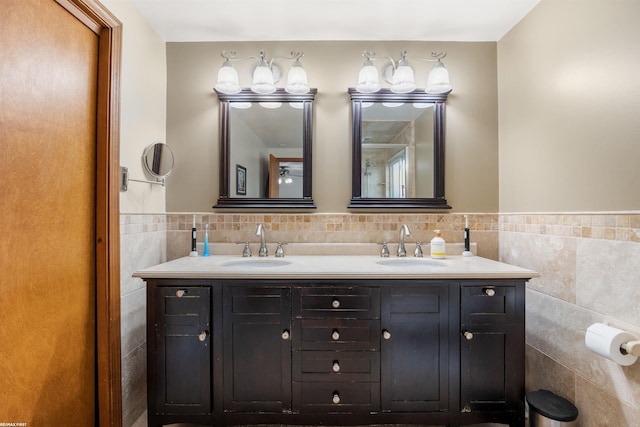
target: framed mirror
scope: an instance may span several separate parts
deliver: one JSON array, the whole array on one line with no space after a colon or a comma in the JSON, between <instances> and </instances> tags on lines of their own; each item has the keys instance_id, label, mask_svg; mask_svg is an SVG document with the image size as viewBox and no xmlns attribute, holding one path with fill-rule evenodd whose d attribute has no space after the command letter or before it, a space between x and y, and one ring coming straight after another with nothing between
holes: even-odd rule
<instances>
[{"instance_id":1,"label":"framed mirror","mask_svg":"<svg viewBox=\"0 0 640 427\"><path fill-rule=\"evenodd\" d=\"M307 94L290 94L281 89L272 94L265 95L253 93L247 88L236 94L224 94L216 91L220 102L220 166L219 199L214 208L315 208L312 196L312 107L317 90L313 89Z\"/></svg>"},{"instance_id":2,"label":"framed mirror","mask_svg":"<svg viewBox=\"0 0 640 427\"><path fill-rule=\"evenodd\" d=\"M448 94L428 94L422 91L400 94L384 89L374 93L361 93L350 87L349 92L352 103L352 198L348 208L404 208L449 209L444 193L444 147L445 105Z\"/></svg>"}]
</instances>

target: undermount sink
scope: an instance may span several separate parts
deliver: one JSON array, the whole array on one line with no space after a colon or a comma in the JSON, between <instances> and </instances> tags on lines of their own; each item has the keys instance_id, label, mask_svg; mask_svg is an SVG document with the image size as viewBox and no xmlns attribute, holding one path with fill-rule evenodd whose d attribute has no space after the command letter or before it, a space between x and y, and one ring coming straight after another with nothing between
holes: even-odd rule
<instances>
[{"instance_id":1,"label":"undermount sink","mask_svg":"<svg viewBox=\"0 0 640 427\"><path fill-rule=\"evenodd\" d=\"M395 259L386 259L375 262L377 264L390 267L405 267L409 268L414 267L444 267L446 264L442 262L429 259L421 258L399 258Z\"/></svg>"},{"instance_id":2,"label":"undermount sink","mask_svg":"<svg viewBox=\"0 0 640 427\"><path fill-rule=\"evenodd\" d=\"M280 259L269 259L259 258L257 259L245 259L226 262L220 265L224 267L249 268L257 268L274 267L290 265L291 263L288 261Z\"/></svg>"}]
</instances>

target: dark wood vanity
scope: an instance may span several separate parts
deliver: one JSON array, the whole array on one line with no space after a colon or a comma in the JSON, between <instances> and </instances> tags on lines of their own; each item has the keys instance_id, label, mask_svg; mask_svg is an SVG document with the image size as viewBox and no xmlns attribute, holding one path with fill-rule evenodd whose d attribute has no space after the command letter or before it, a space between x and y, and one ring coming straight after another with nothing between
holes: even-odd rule
<instances>
[{"instance_id":1,"label":"dark wood vanity","mask_svg":"<svg viewBox=\"0 0 640 427\"><path fill-rule=\"evenodd\" d=\"M147 278L148 328L148 426L185 422L216 426L262 424L323 425L416 424L458 426L489 421L524 427L524 299L526 278L521 274L511 278L484 279L398 278L311 279L201 278L185 279L163 278Z\"/></svg>"}]
</instances>

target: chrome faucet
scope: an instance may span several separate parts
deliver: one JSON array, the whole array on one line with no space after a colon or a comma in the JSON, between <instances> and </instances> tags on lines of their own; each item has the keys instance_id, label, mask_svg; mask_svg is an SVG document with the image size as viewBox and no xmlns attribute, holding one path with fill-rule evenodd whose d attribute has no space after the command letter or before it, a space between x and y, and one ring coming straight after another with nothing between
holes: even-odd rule
<instances>
[{"instance_id":1,"label":"chrome faucet","mask_svg":"<svg viewBox=\"0 0 640 427\"><path fill-rule=\"evenodd\" d=\"M268 256L268 252L267 250L265 234L263 225L259 224L256 231L255 235L260 236L261 240L261 245L259 251L259 255L260 257L264 257Z\"/></svg>"},{"instance_id":2,"label":"chrome faucet","mask_svg":"<svg viewBox=\"0 0 640 427\"><path fill-rule=\"evenodd\" d=\"M404 243L404 239L405 235L410 236L411 234L409 229L407 225L403 224L401 227L400 231L399 240L399 244L397 252L397 256L400 257L406 257L406 252Z\"/></svg>"}]
</instances>

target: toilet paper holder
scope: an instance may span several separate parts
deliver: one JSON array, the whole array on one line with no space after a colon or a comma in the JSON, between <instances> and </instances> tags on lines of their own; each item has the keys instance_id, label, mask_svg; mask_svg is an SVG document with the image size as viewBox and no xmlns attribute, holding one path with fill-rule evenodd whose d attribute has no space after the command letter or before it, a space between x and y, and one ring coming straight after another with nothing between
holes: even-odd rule
<instances>
[{"instance_id":1,"label":"toilet paper holder","mask_svg":"<svg viewBox=\"0 0 640 427\"><path fill-rule=\"evenodd\" d=\"M595 323L587 328L585 339L585 343L588 349L599 355L611 360L621 365L626 366L634 364L640 356L640 340L637 340L635 336L623 330L601 323Z\"/></svg>"},{"instance_id":2,"label":"toilet paper holder","mask_svg":"<svg viewBox=\"0 0 640 427\"><path fill-rule=\"evenodd\" d=\"M625 354L629 354L633 355L638 356L640 357L640 340L638 341L631 341L623 343L620 345L621 351Z\"/></svg>"}]
</instances>

